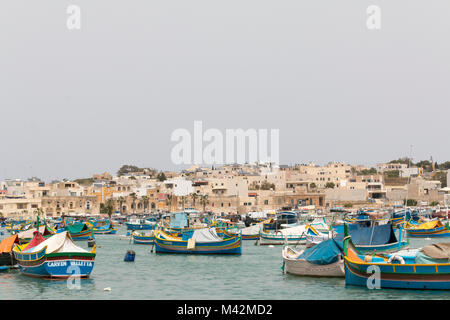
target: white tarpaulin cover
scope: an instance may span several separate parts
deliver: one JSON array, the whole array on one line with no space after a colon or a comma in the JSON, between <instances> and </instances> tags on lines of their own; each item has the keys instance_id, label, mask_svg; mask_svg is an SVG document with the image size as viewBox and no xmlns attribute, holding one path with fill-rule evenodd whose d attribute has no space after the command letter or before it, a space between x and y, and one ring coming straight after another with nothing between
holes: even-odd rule
<instances>
[{"instance_id":1,"label":"white tarpaulin cover","mask_svg":"<svg viewBox=\"0 0 450 320\"><path fill-rule=\"evenodd\" d=\"M36 246L28 250L23 251L29 253L33 252L37 252L41 250L47 245L46 253L67 252L89 252L82 248L77 246L70 237L67 231L63 231L65 232L58 233L52 236L43 242Z\"/></svg>"},{"instance_id":2,"label":"white tarpaulin cover","mask_svg":"<svg viewBox=\"0 0 450 320\"><path fill-rule=\"evenodd\" d=\"M198 243L204 243L222 241L222 240L217 234L215 228L205 228L203 229L199 229L195 230L191 238L196 239L194 240Z\"/></svg>"},{"instance_id":3,"label":"white tarpaulin cover","mask_svg":"<svg viewBox=\"0 0 450 320\"><path fill-rule=\"evenodd\" d=\"M34 238L34 234L33 234L36 230L36 228L33 228L28 230L20 232L18 234L19 239L25 239ZM39 227L39 231L42 235L44 233L45 229L45 225L43 225Z\"/></svg>"},{"instance_id":4,"label":"white tarpaulin cover","mask_svg":"<svg viewBox=\"0 0 450 320\"><path fill-rule=\"evenodd\" d=\"M278 232L280 232L284 235L299 235L299 236L306 232L306 225L301 225L295 227L283 229L278 230Z\"/></svg>"},{"instance_id":5,"label":"white tarpaulin cover","mask_svg":"<svg viewBox=\"0 0 450 320\"><path fill-rule=\"evenodd\" d=\"M262 224L257 224L245 228L233 230L234 229L230 230L232 233L239 233L241 230L242 234L243 235L249 235L247 236L253 235L257 235L259 234L261 229L262 229Z\"/></svg>"}]
</instances>

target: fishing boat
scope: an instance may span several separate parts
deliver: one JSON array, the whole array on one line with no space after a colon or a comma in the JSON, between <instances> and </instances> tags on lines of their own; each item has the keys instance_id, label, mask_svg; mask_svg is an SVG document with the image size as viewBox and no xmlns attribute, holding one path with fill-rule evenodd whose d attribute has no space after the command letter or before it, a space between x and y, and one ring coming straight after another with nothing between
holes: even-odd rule
<instances>
[{"instance_id":1,"label":"fishing boat","mask_svg":"<svg viewBox=\"0 0 450 320\"><path fill-rule=\"evenodd\" d=\"M89 240L95 238L94 234L93 229L92 227L85 223L77 223L65 226L65 231L69 232L72 239L76 241ZM61 232L64 232L64 229L61 229Z\"/></svg>"},{"instance_id":2,"label":"fishing boat","mask_svg":"<svg viewBox=\"0 0 450 320\"><path fill-rule=\"evenodd\" d=\"M17 264L13 254L12 251L13 247L20 244L19 239L17 234L16 234L2 240L0 243L0 266L12 266Z\"/></svg>"},{"instance_id":3,"label":"fishing boat","mask_svg":"<svg viewBox=\"0 0 450 320\"><path fill-rule=\"evenodd\" d=\"M260 232L262 229L262 224L256 224L251 226L240 229L234 228L230 229L226 229L226 233L233 235L237 235L240 233L242 236L242 240L255 240L259 239Z\"/></svg>"},{"instance_id":4,"label":"fishing boat","mask_svg":"<svg viewBox=\"0 0 450 320\"><path fill-rule=\"evenodd\" d=\"M117 228L113 228L112 223L107 221L102 221L100 222L98 221L93 224L93 230L94 234L116 234L117 232Z\"/></svg>"},{"instance_id":5,"label":"fishing boat","mask_svg":"<svg viewBox=\"0 0 450 320\"><path fill-rule=\"evenodd\" d=\"M155 229L156 225L156 223L155 221L151 221L144 219L130 219L127 223L126 221L127 230L151 230Z\"/></svg>"},{"instance_id":6,"label":"fishing boat","mask_svg":"<svg viewBox=\"0 0 450 320\"><path fill-rule=\"evenodd\" d=\"M33 228L17 233L19 242L21 244L29 243L33 238L34 236L34 232L38 229L34 228ZM48 238L55 234L55 231L46 224L44 225L40 225L39 228L39 232L44 238Z\"/></svg>"},{"instance_id":7,"label":"fishing boat","mask_svg":"<svg viewBox=\"0 0 450 320\"><path fill-rule=\"evenodd\" d=\"M84 278L89 277L94 267L95 253L95 246L90 252L76 245L73 241L69 232L66 231L56 234L46 240L42 236L39 232L35 232L35 236L30 243L14 247L13 252L19 266L20 271L25 275L46 278L60 278L77 277Z\"/></svg>"},{"instance_id":8,"label":"fishing boat","mask_svg":"<svg viewBox=\"0 0 450 320\"><path fill-rule=\"evenodd\" d=\"M306 236L306 240L305 244L307 248L309 248L318 244L324 241L334 238L335 234L336 235L334 231L329 231L327 232L322 232L318 235L307 234Z\"/></svg>"},{"instance_id":9,"label":"fishing boat","mask_svg":"<svg viewBox=\"0 0 450 320\"><path fill-rule=\"evenodd\" d=\"M450 237L450 228L448 224L444 225L440 220L434 220L426 222L417 224L409 221L408 222L405 227L406 232L409 237Z\"/></svg>"},{"instance_id":10,"label":"fishing boat","mask_svg":"<svg viewBox=\"0 0 450 320\"><path fill-rule=\"evenodd\" d=\"M285 246L282 251L283 261L283 268L284 272L296 275L309 276L336 277L344 277L344 264L342 254L342 243L339 242L333 239L329 239L311 248L299 251L295 250L289 246Z\"/></svg>"},{"instance_id":11,"label":"fishing boat","mask_svg":"<svg viewBox=\"0 0 450 320\"><path fill-rule=\"evenodd\" d=\"M398 240L394 230L392 224L386 224L382 225L372 224L372 226L366 226L358 224L351 224L344 226L348 228L348 232L352 237L352 241L356 247L361 252L384 252L397 251L409 245L409 240ZM335 239L342 242L344 238L345 233L338 233L335 237Z\"/></svg>"},{"instance_id":12,"label":"fishing boat","mask_svg":"<svg viewBox=\"0 0 450 320\"><path fill-rule=\"evenodd\" d=\"M131 234L133 241L136 244L154 244L155 237L154 234L154 230L150 230L149 232L143 232L133 231Z\"/></svg>"},{"instance_id":13,"label":"fishing boat","mask_svg":"<svg viewBox=\"0 0 450 320\"><path fill-rule=\"evenodd\" d=\"M295 244L293 245L302 244L306 244L306 235L320 235L320 233L313 227L309 225L301 225L291 228L281 229L275 232L270 232L261 231L260 236L259 245L272 245Z\"/></svg>"},{"instance_id":14,"label":"fishing boat","mask_svg":"<svg viewBox=\"0 0 450 320\"><path fill-rule=\"evenodd\" d=\"M223 238L217 235L215 228L205 228L201 229L191 230L189 232L185 232L181 237L175 237L161 230L155 230L155 249L156 253L174 253L197 254L241 254L242 244L242 239L240 235L229 237L225 235Z\"/></svg>"},{"instance_id":15,"label":"fishing boat","mask_svg":"<svg viewBox=\"0 0 450 320\"><path fill-rule=\"evenodd\" d=\"M352 242L350 235L345 235L343 246L346 285L351 285L367 287L369 282L374 285L372 278L374 270L379 273L379 284L380 288L419 289L437 289L450 290L450 243L436 244L426 246L411 255L401 255L400 252L386 256L374 255L365 255L359 252Z\"/></svg>"},{"instance_id":16,"label":"fishing boat","mask_svg":"<svg viewBox=\"0 0 450 320\"><path fill-rule=\"evenodd\" d=\"M263 231L267 232L274 231L281 229L283 224L286 228L290 228L289 224L291 227L296 225L298 221L298 216L296 212L290 211L282 211L277 213L275 219L271 219L269 222L264 222L263 225Z\"/></svg>"}]
</instances>

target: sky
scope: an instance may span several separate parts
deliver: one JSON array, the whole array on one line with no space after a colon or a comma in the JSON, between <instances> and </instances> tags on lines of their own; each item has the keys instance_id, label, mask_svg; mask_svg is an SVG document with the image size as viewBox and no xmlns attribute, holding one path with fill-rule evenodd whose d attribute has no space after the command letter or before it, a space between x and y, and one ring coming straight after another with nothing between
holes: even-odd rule
<instances>
[{"instance_id":1,"label":"sky","mask_svg":"<svg viewBox=\"0 0 450 320\"><path fill-rule=\"evenodd\" d=\"M413 160L432 159L439 162L450 160L449 121L450 117L450 41L450 1L400 0L395 1L305 0L169 0L100 0L42 1L6 0L0 3L0 179L38 177L45 180L79 178L106 171L114 173L124 164L170 170L181 169L171 161L171 150L175 144L170 138L173 131L181 127L193 132L194 121L203 121L203 128L232 129L279 129L280 164L339 161L370 166L410 154L411 144ZM67 7L76 4L81 10L81 29L72 31L67 28ZM369 5L377 5L381 11L381 29L369 30L366 25Z\"/></svg>"}]
</instances>

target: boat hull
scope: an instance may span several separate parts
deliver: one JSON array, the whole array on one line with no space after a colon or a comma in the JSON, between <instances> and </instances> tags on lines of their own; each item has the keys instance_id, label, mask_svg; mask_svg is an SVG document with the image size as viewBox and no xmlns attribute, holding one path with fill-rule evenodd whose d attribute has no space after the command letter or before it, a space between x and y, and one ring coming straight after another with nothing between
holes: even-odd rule
<instances>
[{"instance_id":1,"label":"boat hull","mask_svg":"<svg viewBox=\"0 0 450 320\"><path fill-rule=\"evenodd\" d=\"M17 259L20 271L25 275L29 276L47 278L57 278L62 279L71 277L88 278L92 271L94 266L95 253L89 253L57 254L59 253L45 255L45 250L32 255L21 255L16 253L16 259ZM37 258L33 260L27 260L30 258Z\"/></svg>"},{"instance_id":2,"label":"boat hull","mask_svg":"<svg viewBox=\"0 0 450 320\"><path fill-rule=\"evenodd\" d=\"M117 233L117 229L116 228L112 228L114 229L96 230L94 228L94 234L115 234Z\"/></svg>"},{"instance_id":3,"label":"boat hull","mask_svg":"<svg viewBox=\"0 0 450 320\"><path fill-rule=\"evenodd\" d=\"M93 235L91 230L87 230L79 233L73 233L75 234L70 233L70 235L74 241L81 241L88 240L94 238L94 235Z\"/></svg>"},{"instance_id":4,"label":"boat hull","mask_svg":"<svg viewBox=\"0 0 450 320\"><path fill-rule=\"evenodd\" d=\"M150 236L138 235L132 234L134 244L145 244L149 245L154 244L155 237L154 236Z\"/></svg>"},{"instance_id":5,"label":"boat hull","mask_svg":"<svg viewBox=\"0 0 450 320\"><path fill-rule=\"evenodd\" d=\"M315 265L310 263L305 260L298 260L288 259L284 258L284 264L285 272L290 274L306 276L334 277L344 277L344 265L343 260L327 265Z\"/></svg>"},{"instance_id":6,"label":"boat hull","mask_svg":"<svg viewBox=\"0 0 450 320\"><path fill-rule=\"evenodd\" d=\"M301 236L288 236L284 237L279 235L278 236L274 235L266 235L262 233L261 232L259 239L260 239L259 244L262 245L282 245L286 244L295 245L299 244L300 245L306 244L306 237L305 235Z\"/></svg>"},{"instance_id":7,"label":"boat hull","mask_svg":"<svg viewBox=\"0 0 450 320\"><path fill-rule=\"evenodd\" d=\"M380 268L380 288L412 289L427 289L446 290L450 289L450 264L444 265L429 265L385 264L387 265L373 264ZM356 264L346 259L344 264L345 266L345 277L346 285L362 286L367 287L369 282L374 281L368 278L374 273L366 271L371 264Z\"/></svg>"},{"instance_id":8,"label":"boat hull","mask_svg":"<svg viewBox=\"0 0 450 320\"><path fill-rule=\"evenodd\" d=\"M136 224L126 223L127 229L128 230L154 230L156 225L150 224Z\"/></svg>"},{"instance_id":9,"label":"boat hull","mask_svg":"<svg viewBox=\"0 0 450 320\"><path fill-rule=\"evenodd\" d=\"M155 253L172 253L195 254L241 254L242 245L242 241L241 237L236 237L228 239L221 241L210 243L195 243L195 247L191 249L188 249L188 241L178 240L170 240L162 239L156 236L155 239Z\"/></svg>"}]
</instances>

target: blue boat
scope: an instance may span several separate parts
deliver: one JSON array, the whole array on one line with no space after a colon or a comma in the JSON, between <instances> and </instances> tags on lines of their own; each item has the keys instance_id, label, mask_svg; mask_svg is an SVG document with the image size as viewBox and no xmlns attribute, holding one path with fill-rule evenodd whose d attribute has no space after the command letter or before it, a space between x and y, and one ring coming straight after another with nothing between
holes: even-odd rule
<instances>
[{"instance_id":1,"label":"blue boat","mask_svg":"<svg viewBox=\"0 0 450 320\"><path fill-rule=\"evenodd\" d=\"M145 219L130 219L127 223L126 221L127 230L154 230L156 226L156 222L147 220Z\"/></svg>"},{"instance_id":2,"label":"blue boat","mask_svg":"<svg viewBox=\"0 0 450 320\"><path fill-rule=\"evenodd\" d=\"M261 245L279 245L290 244L294 245L301 244L305 244L308 236L318 236L323 234L310 225L299 225L291 228L280 229L275 232L268 232L262 231L260 232L259 243Z\"/></svg>"},{"instance_id":3,"label":"blue boat","mask_svg":"<svg viewBox=\"0 0 450 320\"><path fill-rule=\"evenodd\" d=\"M409 245L409 240L398 240L394 230L392 224L388 223L389 224L380 225L372 224L372 226L366 226L358 224L352 224L346 225L348 229L348 233L351 235L353 243L360 252L384 252L397 251ZM342 242L344 238L344 232L337 234L334 239Z\"/></svg>"},{"instance_id":4,"label":"blue boat","mask_svg":"<svg viewBox=\"0 0 450 320\"><path fill-rule=\"evenodd\" d=\"M64 232L64 230L69 232L72 239L76 241L90 240L91 239L95 238L93 230L93 228L86 223L74 223L76 224L67 225L64 229L60 229L59 228L58 233Z\"/></svg>"},{"instance_id":5,"label":"blue boat","mask_svg":"<svg viewBox=\"0 0 450 320\"><path fill-rule=\"evenodd\" d=\"M117 232L117 228L113 228L111 222L109 221L95 221L93 225L93 230L94 234L116 234Z\"/></svg>"},{"instance_id":6,"label":"blue boat","mask_svg":"<svg viewBox=\"0 0 450 320\"><path fill-rule=\"evenodd\" d=\"M361 254L351 241L351 236L346 234L344 238L343 246L345 273L345 284L366 287L370 284L374 286L378 283L372 279L374 270L379 274L379 288L416 289L431 289L450 290L450 247L449 243L435 244L427 246L419 250L412 251L412 254L403 254L399 252L387 256L367 255Z\"/></svg>"},{"instance_id":7,"label":"blue boat","mask_svg":"<svg viewBox=\"0 0 450 320\"><path fill-rule=\"evenodd\" d=\"M224 236L223 238L219 237L215 231L215 228L203 228L183 233L182 237L176 237L159 230L155 230L155 249L156 253L172 253L195 254L241 254L242 246L242 239L240 235L232 237Z\"/></svg>"},{"instance_id":8,"label":"blue boat","mask_svg":"<svg viewBox=\"0 0 450 320\"><path fill-rule=\"evenodd\" d=\"M149 232L143 232L133 231L131 234L134 243L137 244L154 244L154 238L155 240L154 231L152 230Z\"/></svg>"},{"instance_id":9,"label":"blue boat","mask_svg":"<svg viewBox=\"0 0 450 320\"><path fill-rule=\"evenodd\" d=\"M30 276L54 279L59 278L78 277L83 278L89 277L94 267L95 251L95 245L91 252L75 245L68 231L65 231L54 235L46 240L42 236L38 231L30 243L14 247L13 252L19 266L20 271L25 275Z\"/></svg>"}]
</instances>

